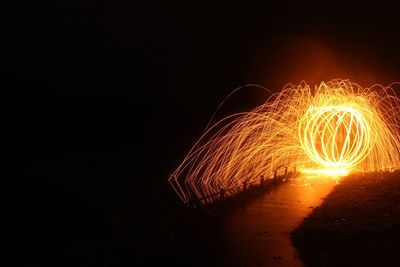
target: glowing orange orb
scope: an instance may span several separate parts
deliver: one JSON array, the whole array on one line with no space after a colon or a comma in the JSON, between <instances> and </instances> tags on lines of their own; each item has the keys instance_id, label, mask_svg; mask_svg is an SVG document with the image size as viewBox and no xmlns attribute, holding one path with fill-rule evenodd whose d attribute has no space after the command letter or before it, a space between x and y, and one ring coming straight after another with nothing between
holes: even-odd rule
<instances>
[{"instance_id":1,"label":"glowing orange orb","mask_svg":"<svg viewBox=\"0 0 400 267\"><path fill-rule=\"evenodd\" d=\"M348 170L363 160L369 153L371 146L371 133L369 124L362 112L353 107L347 106L325 106L321 107L310 107L300 120L299 129L299 138L302 146L306 154L315 162L321 166L328 169L337 169Z\"/></svg>"}]
</instances>

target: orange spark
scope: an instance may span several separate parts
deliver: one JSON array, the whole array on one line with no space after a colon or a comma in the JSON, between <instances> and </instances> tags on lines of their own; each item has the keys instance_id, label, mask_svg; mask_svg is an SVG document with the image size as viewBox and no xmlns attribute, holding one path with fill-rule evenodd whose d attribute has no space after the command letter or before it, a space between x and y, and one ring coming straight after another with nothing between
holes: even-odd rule
<instances>
[{"instance_id":1,"label":"orange spark","mask_svg":"<svg viewBox=\"0 0 400 267\"><path fill-rule=\"evenodd\" d=\"M230 194L235 194L244 182L250 183L259 181L261 176L270 177L277 171L285 167L291 169L296 168L303 173L318 173L326 175L344 175L356 171L368 172L400 168L400 118L398 114L400 103L391 86L385 87L377 85L368 88L364 88L347 80L336 79L325 83L323 82L313 90L304 81L296 86L289 84L284 87L281 93L272 95L265 103L249 112L234 114L217 122L204 133L168 180L185 203L194 198L206 200L206 196L217 194L223 189Z\"/></svg>"}]
</instances>

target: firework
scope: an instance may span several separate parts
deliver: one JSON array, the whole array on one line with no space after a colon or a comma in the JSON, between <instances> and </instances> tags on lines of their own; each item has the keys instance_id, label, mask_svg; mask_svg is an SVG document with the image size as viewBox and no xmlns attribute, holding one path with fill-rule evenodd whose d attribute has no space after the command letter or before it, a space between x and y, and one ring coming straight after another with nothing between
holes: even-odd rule
<instances>
[{"instance_id":1,"label":"firework","mask_svg":"<svg viewBox=\"0 0 400 267\"><path fill-rule=\"evenodd\" d=\"M271 177L279 171L296 169L301 172L318 173L322 175L338 175L353 172L367 172L400 169L400 119L398 113L400 102L391 86L384 87L379 85L364 88L348 80L338 79L322 83L313 89L303 81L298 85L287 84L280 93L270 96L265 103L248 112L234 114L217 122L206 130L168 180L178 195L186 203L193 199L198 199L205 203L214 201L206 196L216 195L223 190L229 194L236 194L243 185L257 182L262 177Z\"/></svg>"}]
</instances>

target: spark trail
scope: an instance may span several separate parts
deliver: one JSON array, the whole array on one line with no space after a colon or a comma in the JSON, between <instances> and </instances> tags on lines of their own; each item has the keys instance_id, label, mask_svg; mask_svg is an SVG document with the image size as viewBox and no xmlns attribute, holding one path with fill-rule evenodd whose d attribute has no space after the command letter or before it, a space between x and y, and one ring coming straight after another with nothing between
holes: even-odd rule
<instances>
[{"instance_id":1,"label":"spark trail","mask_svg":"<svg viewBox=\"0 0 400 267\"><path fill-rule=\"evenodd\" d=\"M291 169L295 168L301 172L317 173L323 175L342 175L351 172L370 172L400 169L400 117L398 113L400 106L400 99L396 97L392 85L385 87L380 85L364 88L348 80L335 79L328 82L322 82L312 90L304 81L297 85L287 84L281 92L268 98L265 103L248 112L234 114L219 121L207 129L170 177L169 182L185 204L192 199L201 199L203 204L214 201L203 197L218 193L222 187L228 194L235 194L244 182L250 183L259 181L261 176L270 177L284 167Z\"/></svg>"}]
</instances>

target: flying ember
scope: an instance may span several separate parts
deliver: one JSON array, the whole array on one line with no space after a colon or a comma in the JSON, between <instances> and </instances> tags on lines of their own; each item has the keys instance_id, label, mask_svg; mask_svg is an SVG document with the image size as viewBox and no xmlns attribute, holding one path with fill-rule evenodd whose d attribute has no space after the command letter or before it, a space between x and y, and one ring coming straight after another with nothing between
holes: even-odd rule
<instances>
[{"instance_id":1,"label":"flying ember","mask_svg":"<svg viewBox=\"0 0 400 267\"><path fill-rule=\"evenodd\" d=\"M295 170L306 173L316 173L320 175L343 175L353 172L373 172L400 169L400 118L398 114L400 106L400 99L396 97L392 85L386 87L378 85L364 88L348 80L335 79L326 83L322 82L313 89L303 81L298 85L287 84L281 92L268 98L265 103L248 112L231 115L210 126L192 148L182 162L169 178L169 182L180 197L186 203L192 199L206 199L205 196L216 194L222 189L231 194L236 194L235 189L246 183L258 182L261 177L270 177L284 169Z\"/></svg>"}]
</instances>

